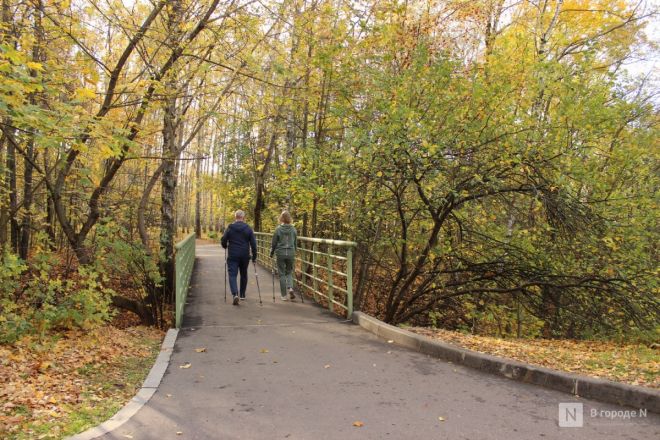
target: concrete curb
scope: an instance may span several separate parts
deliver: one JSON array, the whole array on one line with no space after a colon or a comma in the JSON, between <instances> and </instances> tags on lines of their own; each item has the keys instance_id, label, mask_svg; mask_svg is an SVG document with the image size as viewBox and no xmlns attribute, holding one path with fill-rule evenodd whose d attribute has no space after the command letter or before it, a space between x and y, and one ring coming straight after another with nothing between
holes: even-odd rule
<instances>
[{"instance_id":1,"label":"concrete curb","mask_svg":"<svg viewBox=\"0 0 660 440\"><path fill-rule=\"evenodd\" d=\"M98 426L89 429L79 434L67 438L67 440L90 440L101 436L118 428L126 422L144 406L155 393L168 366L178 333L178 329L169 329L163 341L160 352L155 362L141 388L131 401L127 404L112 417Z\"/></svg>"},{"instance_id":2,"label":"concrete curb","mask_svg":"<svg viewBox=\"0 0 660 440\"><path fill-rule=\"evenodd\" d=\"M660 414L660 392L652 389L567 373L527 364L510 359L497 357L461 348L444 342L434 340L387 324L361 312L353 312L352 321L381 338L391 340L398 345L435 357L490 373L506 377L510 379L541 386L585 398L643 409Z\"/></svg>"}]
</instances>

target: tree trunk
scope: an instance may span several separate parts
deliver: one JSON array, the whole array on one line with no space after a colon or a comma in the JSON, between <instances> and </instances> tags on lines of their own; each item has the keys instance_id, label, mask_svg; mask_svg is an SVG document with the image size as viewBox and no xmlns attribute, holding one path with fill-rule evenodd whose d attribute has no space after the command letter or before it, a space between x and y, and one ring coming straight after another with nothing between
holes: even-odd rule
<instances>
[{"instance_id":1,"label":"tree trunk","mask_svg":"<svg viewBox=\"0 0 660 440\"><path fill-rule=\"evenodd\" d=\"M265 205L264 196L264 188L263 179L260 177L258 177L255 187L256 194L255 198L254 219L254 229L256 232L260 232L262 228L262 212Z\"/></svg>"},{"instance_id":2,"label":"tree trunk","mask_svg":"<svg viewBox=\"0 0 660 440\"><path fill-rule=\"evenodd\" d=\"M176 232L174 211L177 179L175 165L175 157L177 153L175 121L176 103L175 97L170 97L165 108L163 132L163 153L164 167L161 179L161 217L160 240L160 272L163 282L163 293L165 298L173 303L175 288L175 270L174 243Z\"/></svg>"},{"instance_id":3,"label":"tree trunk","mask_svg":"<svg viewBox=\"0 0 660 440\"><path fill-rule=\"evenodd\" d=\"M8 142L7 147L7 155L6 178L9 188L9 212L11 216L10 219L10 240L12 250L16 253L18 252L19 232L19 226L16 215L18 203L17 202L17 190L16 167L16 153L15 148L12 142ZM11 132L14 130L8 130Z\"/></svg>"},{"instance_id":4,"label":"tree trunk","mask_svg":"<svg viewBox=\"0 0 660 440\"><path fill-rule=\"evenodd\" d=\"M34 137L30 134L30 139L27 146L26 153L28 157L25 158L24 165L23 207L24 212L20 229L19 250L19 257L26 261L28 259L31 231L31 208L33 195L32 192L32 188L33 168L31 162L34 158Z\"/></svg>"},{"instance_id":5,"label":"tree trunk","mask_svg":"<svg viewBox=\"0 0 660 440\"><path fill-rule=\"evenodd\" d=\"M33 198L33 163L35 159L35 152L34 135L30 133L26 151L26 156L24 160L24 171L23 204L24 214L22 220L19 248L19 255L23 260L27 260L29 252L32 223L32 217L31 210ZM43 31L41 21L41 15L44 3L40 0L37 4L34 13L34 25L36 37L33 47L32 54L33 61L38 62L42 61L41 50L41 44L43 40ZM30 103L37 106L37 96L33 93L30 97ZM34 70L30 70L30 76L35 78L38 73Z\"/></svg>"},{"instance_id":6,"label":"tree trunk","mask_svg":"<svg viewBox=\"0 0 660 440\"><path fill-rule=\"evenodd\" d=\"M202 231L201 230L201 159L197 157L196 162L196 166L195 179L196 183L195 188L195 233L197 238L201 238Z\"/></svg>"},{"instance_id":7,"label":"tree trunk","mask_svg":"<svg viewBox=\"0 0 660 440\"><path fill-rule=\"evenodd\" d=\"M10 179L9 166L9 149L14 147L11 145L4 132L0 141L0 172L2 172L2 176L0 176L0 207L0 252L4 249L8 239L7 225L10 220L10 205L9 200L4 198L5 194L10 194L9 183ZM3 0L1 5L2 11L2 20L3 26L0 30L1 42L8 45L10 41L11 23L11 12L9 6L9 0ZM5 118L3 122L9 126L9 119ZM7 145L7 152L5 158L4 149Z\"/></svg>"}]
</instances>

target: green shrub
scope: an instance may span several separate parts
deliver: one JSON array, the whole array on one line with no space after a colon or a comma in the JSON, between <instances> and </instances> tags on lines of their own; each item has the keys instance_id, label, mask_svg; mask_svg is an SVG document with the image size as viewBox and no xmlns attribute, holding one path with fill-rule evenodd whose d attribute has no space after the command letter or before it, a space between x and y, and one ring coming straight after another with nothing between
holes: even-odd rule
<instances>
[{"instance_id":1,"label":"green shrub","mask_svg":"<svg viewBox=\"0 0 660 440\"><path fill-rule=\"evenodd\" d=\"M42 338L49 330L61 328L67 329L80 328L87 329L102 323L110 318L109 305L112 291L102 286L99 281L103 277L91 268L81 267L72 273L61 268L56 254L39 249L28 265L11 253L4 253L0 270L0 343L12 343L27 334L37 334Z\"/></svg>"}]
</instances>

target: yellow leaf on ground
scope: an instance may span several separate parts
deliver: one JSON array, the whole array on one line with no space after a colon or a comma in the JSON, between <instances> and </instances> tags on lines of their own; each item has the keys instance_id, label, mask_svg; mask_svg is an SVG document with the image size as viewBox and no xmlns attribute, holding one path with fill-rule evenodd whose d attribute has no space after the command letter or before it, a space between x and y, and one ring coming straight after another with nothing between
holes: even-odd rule
<instances>
[{"instance_id":1,"label":"yellow leaf on ground","mask_svg":"<svg viewBox=\"0 0 660 440\"><path fill-rule=\"evenodd\" d=\"M438 420L441 421L445 421L445 418L443 417L438 417Z\"/></svg>"},{"instance_id":2,"label":"yellow leaf on ground","mask_svg":"<svg viewBox=\"0 0 660 440\"><path fill-rule=\"evenodd\" d=\"M361 427L364 426L364 423L360 421L355 421L354 423L353 421L353 426L357 427Z\"/></svg>"},{"instance_id":3,"label":"yellow leaf on ground","mask_svg":"<svg viewBox=\"0 0 660 440\"><path fill-rule=\"evenodd\" d=\"M270 351L267 349L263 348L259 351L262 353L267 353Z\"/></svg>"},{"instance_id":4,"label":"yellow leaf on ground","mask_svg":"<svg viewBox=\"0 0 660 440\"><path fill-rule=\"evenodd\" d=\"M205 348L197 348L194 350L198 353L206 352L208 350Z\"/></svg>"},{"instance_id":5,"label":"yellow leaf on ground","mask_svg":"<svg viewBox=\"0 0 660 440\"><path fill-rule=\"evenodd\" d=\"M186 369L191 368L191 364L190 363L186 363L184 364L179 366L179 368L184 369Z\"/></svg>"},{"instance_id":6,"label":"yellow leaf on ground","mask_svg":"<svg viewBox=\"0 0 660 440\"><path fill-rule=\"evenodd\" d=\"M42 372L51 367L52 363L47 361L44 361L39 364L38 370L41 372Z\"/></svg>"}]
</instances>

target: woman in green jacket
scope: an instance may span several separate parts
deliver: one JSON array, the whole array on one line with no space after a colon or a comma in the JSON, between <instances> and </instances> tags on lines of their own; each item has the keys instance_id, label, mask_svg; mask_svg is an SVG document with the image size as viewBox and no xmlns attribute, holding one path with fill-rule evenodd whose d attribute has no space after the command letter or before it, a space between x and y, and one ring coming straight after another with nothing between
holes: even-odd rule
<instances>
[{"instance_id":1,"label":"woman in green jacket","mask_svg":"<svg viewBox=\"0 0 660 440\"><path fill-rule=\"evenodd\" d=\"M287 292L291 299L295 299L293 288L293 273L294 269L297 235L295 227L292 224L292 218L289 212L285 210L281 214L279 218L280 224L273 233L270 253L271 259L275 254L277 258L277 266L279 275L281 296L282 301L288 300Z\"/></svg>"}]
</instances>

